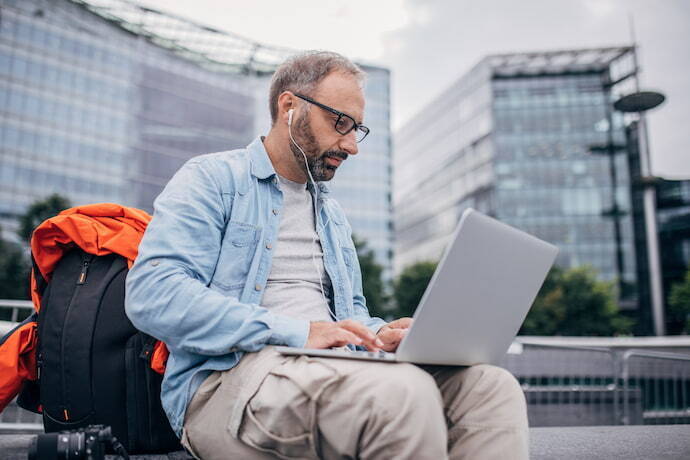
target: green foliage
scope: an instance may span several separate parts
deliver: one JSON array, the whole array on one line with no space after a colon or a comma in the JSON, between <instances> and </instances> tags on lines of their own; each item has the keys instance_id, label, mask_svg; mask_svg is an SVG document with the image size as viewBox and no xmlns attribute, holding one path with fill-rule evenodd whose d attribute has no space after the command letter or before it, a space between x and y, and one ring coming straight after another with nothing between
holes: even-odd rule
<instances>
[{"instance_id":1,"label":"green foliage","mask_svg":"<svg viewBox=\"0 0 690 460\"><path fill-rule=\"evenodd\" d=\"M566 317L566 308L563 302L563 292L558 287L564 271L558 267L553 267L547 276L521 328L520 333L527 335L557 335L559 326Z\"/></svg>"},{"instance_id":2,"label":"green foliage","mask_svg":"<svg viewBox=\"0 0 690 460\"><path fill-rule=\"evenodd\" d=\"M19 245L0 238L0 299L30 299L29 275L30 271L30 260L28 252ZM58 194L53 194L42 200L36 201L27 209L26 213L19 217L19 228L17 232L21 239L28 245L34 228L48 218L55 216L61 211L71 206L67 199Z\"/></svg>"},{"instance_id":3,"label":"green foliage","mask_svg":"<svg viewBox=\"0 0 690 460\"><path fill-rule=\"evenodd\" d=\"M632 327L632 320L621 315L616 304L613 283L598 281L594 270L590 267L577 267L565 271L559 268L552 269L540 291L519 333L527 335L604 336L629 334Z\"/></svg>"},{"instance_id":4,"label":"green foliage","mask_svg":"<svg viewBox=\"0 0 690 460\"><path fill-rule=\"evenodd\" d=\"M418 262L405 268L394 282L394 296L397 307L396 317L412 316L421 299L428 284L437 266L437 262L425 261L423 262Z\"/></svg>"},{"instance_id":5,"label":"green foliage","mask_svg":"<svg viewBox=\"0 0 690 460\"><path fill-rule=\"evenodd\" d=\"M668 321L670 325L668 332L686 334L690 334L690 269L686 275L684 281L674 284L671 288L668 303Z\"/></svg>"},{"instance_id":6,"label":"green foliage","mask_svg":"<svg viewBox=\"0 0 690 460\"><path fill-rule=\"evenodd\" d=\"M29 293L29 264L25 255L21 247L17 244L6 241L0 238L0 299L12 299L27 300L30 298Z\"/></svg>"},{"instance_id":7,"label":"green foliage","mask_svg":"<svg viewBox=\"0 0 690 460\"><path fill-rule=\"evenodd\" d=\"M27 244L30 240L33 230L41 223L45 220L56 215L63 210L71 207L70 201L66 198L56 193L55 193L42 200L34 202L19 219L19 224L18 234Z\"/></svg>"},{"instance_id":8,"label":"green foliage","mask_svg":"<svg viewBox=\"0 0 690 460\"><path fill-rule=\"evenodd\" d=\"M382 278L383 267L376 262L374 251L367 248L365 240L360 240L353 236L353 241L356 248L362 275L363 293L371 316L379 317L383 318L390 314L390 311L385 309L388 299L385 290L384 282Z\"/></svg>"}]
</instances>

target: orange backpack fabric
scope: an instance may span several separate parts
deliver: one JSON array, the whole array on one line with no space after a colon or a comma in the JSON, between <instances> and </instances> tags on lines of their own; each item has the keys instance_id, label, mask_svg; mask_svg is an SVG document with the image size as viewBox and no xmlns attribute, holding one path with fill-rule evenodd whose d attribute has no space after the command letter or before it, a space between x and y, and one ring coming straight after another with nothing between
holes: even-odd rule
<instances>
[{"instance_id":1,"label":"orange backpack fabric","mask_svg":"<svg viewBox=\"0 0 690 460\"><path fill-rule=\"evenodd\" d=\"M6 407L20 391L22 384L25 380L36 380L36 358L35 347L37 335L36 321L28 321L13 330L0 345L0 412Z\"/></svg>"},{"instance_id":2,"label":"orange backpack fabric","mask_svg":"<svg viewBox=\"0 0 690 460\"><path fill-rule=\"evenodd\" d=\"M76 245L84 251L98 256L114 253L127 259L129 268L131 268L138 253L138 247L151 216L144 211L111 203L102 203L75 207L60 212L57 216L47 219L34 230L31 241L31 248L34 264L31 274L31 298L36 312L40 311L42 293L57 263L66 251ZM0 411L19 393L24 380L37 380L36 354L37 321L30 321L14 330L0 345ZM166 345L159 341L155 345L150 367L162 375L169 354Z\"/></svg>"}]
</instances>

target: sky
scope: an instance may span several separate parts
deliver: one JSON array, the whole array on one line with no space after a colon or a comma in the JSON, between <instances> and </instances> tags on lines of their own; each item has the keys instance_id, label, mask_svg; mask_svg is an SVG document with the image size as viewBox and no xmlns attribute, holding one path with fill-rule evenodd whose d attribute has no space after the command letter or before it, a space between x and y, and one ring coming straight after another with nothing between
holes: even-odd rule
<instances>
[{"instance_id":1,"label":"sky","mask_svg":"<svg viewBox=\"0 0 690 460\"><path fill-rule=\"evenodd\" d=\"M355 0L240 1L236 0L137 0L142 4L266 44L299 49L329 49L360 61L390 68L392 94L391 111L393 132L488 54L626 45L632 44L630 20L632 16L639 54L642 88L660 91L668 97L665 103L648 114L653 173L664 177L690 179L690 20L690 0Z\"/></svg>"}]
</instances>

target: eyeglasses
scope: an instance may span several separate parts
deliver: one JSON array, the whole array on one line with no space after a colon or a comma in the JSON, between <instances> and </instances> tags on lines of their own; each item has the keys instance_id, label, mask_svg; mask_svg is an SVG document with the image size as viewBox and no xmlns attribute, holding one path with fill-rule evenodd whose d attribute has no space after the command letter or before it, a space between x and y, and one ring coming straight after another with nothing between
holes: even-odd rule
<instances>
[{"instance_id":1,"label":"eyeglasses","mask_svg":"<svg viewBox=\"0 0 690 460\"><path fill-rule=\"evenodd\" d=\"M346 135L355 129L355 138L357 143L361 142L370 132L369 128L356 122L351 116L318 102L306 96L295 93L295 96L309 103L317 106L333 114L338 116L334 126L335 130L342 135Z\"/></svg>"}]
</instances>

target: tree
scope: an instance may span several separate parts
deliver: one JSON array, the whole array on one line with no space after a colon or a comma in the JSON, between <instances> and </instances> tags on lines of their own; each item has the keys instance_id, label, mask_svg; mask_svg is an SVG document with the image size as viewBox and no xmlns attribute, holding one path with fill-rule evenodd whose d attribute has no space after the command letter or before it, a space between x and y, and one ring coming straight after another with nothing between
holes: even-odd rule
<instances>
[{"instance_id":1,"label":"tree","mask_svg":"<svg viewBox=\"0 0 690 460\"><path fill-rule=\"evenodd\" d=\"M0 239L0 298L7 299L30 299L29 279L30 265L28 254L21 245ZM54 216L63 210L71 206L67 199L58 194L53 194L31 204L25 213L19 217L19 228L17 232L23 242L28 245L33 230L46 219Z\"/></svg>"},{"instance_id":2,"label":"tree","mask_svg":"<svg viewBox=\"0 0 690 460\"><path fill-rule=\"evenodd\" d=\"M29 274L29 265L27 260L20 245L4 240L0 237L0 298L5 299L13 299L26 300L30 298L28 272ZM3 233L0 228L0 235Z\"/></svg>"},{"instance_id":3,"label":"tree","mask_svg":"<svg viewBox=\"0 0 690 460\"><path fill-rule=\"evenodd\" d=\"M371 315L383 318L390 315L391 311L385 308L388 300L385 290L384 282L382 278L383 267L376 262L374 251L368 248L365 241L357 238L353 235L353 240L357 253L362 275L363 293L366 299L367 306Z\"/></svg>"},{"instance_id":4,"label":"tree","mask_svg":"<svg viewBox=\"0 0 690 460\"><path fill-rule=\"evenodd\" d=\"M567 309L563 301L563 291L557 287L563 275L563 270L558 267L553 267L547 276L520 330L520 334L531 335L554 335L558 333L558 328L565 318Z\"/></svg>"},{"instance_id":5,"label":"tree","mask_svg":"<svg viewBox=\"0 0 690 460\"><path fill-rule=\"evenodd\" d=\"M18 233L24 242L29 242L33 231L37 226L45 220L56 215L63 210L71 207L70 201L66 198L56 193L55 193L42 200L36 201L30 205L25 214L19 217L19 226Z\"/></svg>"},{"instance_id":6,"label":"tree","mask_svg":"<svg viewBox=\"0 0 690 460\"><path fill-rule=\"evenodd\" d=\"M690 269L686 274L685 279L681 282L673 284L670 291L668 303L668 313L669 333L690 334Z\"/></svg>"},{"instance_id":7,"label":"tree","mask_svg":"<svg viewBox=\"0 0 690 460\"><path fill-rule=\"evenodd\" d=\"M405 268L394 282L394 296L397 306L397 316L401 317L413 315L436 268L437 263L430 261L418 262Z\"/></svg>"},{"instance_id":8,"label":"tree","mask_svg":"<svg viewBox=\"0 0 690 460\"><path fill-rule=\"evenodd\" d=\"M564 270L556 268L551 271L537 297L519 333L530 335L610 336L630 333L633 321L621 315L615 301L614 284L597 280L595 270L586 266Z\"/></svg>"}]
</instances>

